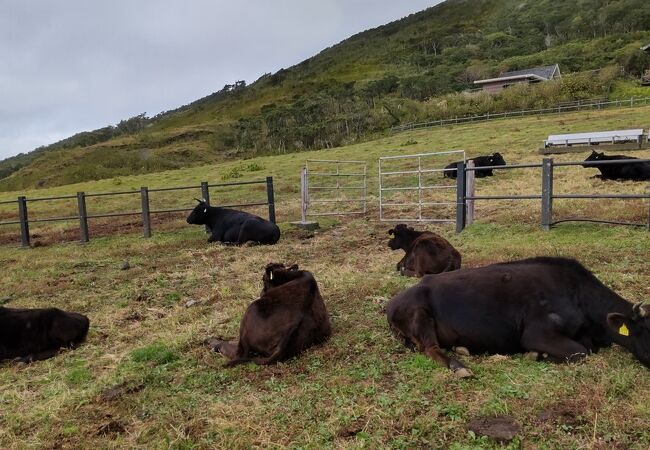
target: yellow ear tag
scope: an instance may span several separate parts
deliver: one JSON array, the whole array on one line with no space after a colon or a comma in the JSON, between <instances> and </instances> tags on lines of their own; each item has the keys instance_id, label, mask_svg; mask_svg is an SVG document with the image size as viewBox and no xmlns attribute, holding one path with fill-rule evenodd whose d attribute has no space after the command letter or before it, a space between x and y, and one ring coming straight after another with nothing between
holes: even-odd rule
<instances>
[{"instance_id":1,"label":"yellow ear tag","mask_svg":"<svg viewBox=\"0 0 650 450\"><path fill-rule=\"evenodd\" d=\"M629 330L625 324L623 324L619 329L618 331L620 335L627 336L629 336Z\"/></svg>"},{"instance_id":2,"label":"yellow ear tag","mask_svg":"<svg viewBox=\"0 0 650 450\"><path fill-rule=\"evenodd\" d=\"M395 236L394 233L389 233L389 237L392 238L396 237Z\"/></svg>"}]
</instances>

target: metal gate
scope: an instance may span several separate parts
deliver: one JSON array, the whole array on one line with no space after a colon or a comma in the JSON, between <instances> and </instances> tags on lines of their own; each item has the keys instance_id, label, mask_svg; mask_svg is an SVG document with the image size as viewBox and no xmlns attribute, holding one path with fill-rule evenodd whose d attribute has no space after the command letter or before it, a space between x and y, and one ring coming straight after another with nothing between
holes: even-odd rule
<instances>
[{"instance_id":1,"label":"metal gate","mask_svg":"<svg viewBox=\"0 0 650 450\"><path fill-rule=\"evenodd\" d=\"M380 221L421 222L455 222L457 201L456 194L457 185L455 178L456 169L444 169L449 163L460 161L465 162L465 150L453 150L449 151L384 157L379 158L379 209ZM445 177L445 173L454 175Z\"/></svg>"},{"instance_id":2,"label":"metal gate","mask_svg":"<svg viewBox=\"0 0 650 450\"><path fill-rule=\"evenodd\" d=\"M302 222L306 221L308 217L321 216L346 215L365 214L367 210L367 165L366 161L338 160L307 160L301 174L302 212Z\"/></svg>"}]
</instances>

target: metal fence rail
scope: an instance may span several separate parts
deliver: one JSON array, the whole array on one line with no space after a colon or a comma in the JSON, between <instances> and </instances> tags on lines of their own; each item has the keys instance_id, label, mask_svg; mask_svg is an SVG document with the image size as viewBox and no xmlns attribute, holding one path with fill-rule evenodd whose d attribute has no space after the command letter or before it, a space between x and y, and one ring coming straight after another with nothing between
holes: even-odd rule
<instances>
[{"instance_id":1,"label":"metal fence rail","mask_svg":"<svg viewBox=\"0 0 650 450\"><path fill-rule=\"evenodd\" d=\"M509 111L500 113L489 113L482 115L466 116L400 125L395 126L391 128L391 132L396 133L415 129L428 128L439 126L487 121L515 117L554 114L584 110L603 109L614 107L631 107L643 105L650 105L650 97L631 97L630 99L620 100L598 100L585 103L561 104L553 107L537 109Z\"/></svg>"},{"instance_id":2,"label":"metal fence rail","mask_svg":"<svg viewBox=\"0 0 650 450\"><path fill-rule=\"evenodd\" d=\"M0 225L20 225L21 233L21 246L30 247L30 240L29 225L35 223L59 222L75 220L79 220L80 241L84 243L89 241L90 237L88 225L88 219L92 219L135 216L140 215L142 219L144 237L152 237L151 215L165 213L190 211L194 208L175 208L152 210L150 206L149 193L154 192L182 191L187 190L200 190L201 196L206 202L210 203L210 188L262 184L266 186L267 200L245 203L217 205L221 207L235 207L268 206L269 221L276 222L273 180L272 176L262 180L211 184L202 181L200 185L148 189L148 187L142 187L138 190L92 193L79 192L75 195L68 195L47 197L31 198L20 196L17 200L3 201L0 204L18 204L18 221L0 222ZM88 214L85 199L94 197L117 196L122 195L139 195L141 206L140 211L134 211ZM77 199L77 213L74 215L29 219L28 203L33 203L47 201L66 200Z\"/></svg>"},{"instance_id":3,"label":"metal fence rail","mask_svg":"<svg viewBox=\"0 0 650 450\"><path fill-rule=\"evenodd\" d=\"M623 194L615 193L593 194L578 193L554 194L554 167L583 166L588 168L606 165L616 165L634 163L650 163L650 159L634 159L595 161L588 161L554 162L552 158L544 158L541 164L519 164L474 168L466 167L464 163L460 163L458 169L459 176L457 180L457 190L466 191L465 179L459 174L481 169L507 170L525 168L542 168L542 183L540 195L509 195L477 196L472 192L467 192L462 196L463 200L459 202L457 209L457 232L462 231L467 223L467 212L465 206L468 201L499 200L541 200L541 227L546 230L557 224L567 222L589 222L646 227L650 232L650 183L648 183L648 194ZM646 223L640 223L582 217L565 218L558 220L553 220L553 201L567 199L590 199L594 200L605 199L638 200L649 200L648 218Z\"/></svg>"},{"instance_id":4,"label":"metal fence rail","mask_svg":"<svg viewBox=\"0 0 650 450\"><path fill-rule=\"evenodd\" d=\"M324 216L353 215L362 215L367 213L367 165L366 161L348 160L319 160L311 159L306 161L301 173L301 219L304 224L309 217ZM336 207L318 211L310 207L317 205L330 205ZM311 186L311 176L319 179L318 184ZM323 199L315 196L316 192L322 195L334 195ZM311 170L315 166L319 167L322 172ZM348 183L356 183L355 185L348 185ZM354 171L349 172L345 169ZM350 196L355 193L359 194Z\"/></svg>"},{"instance_id":5,"label":"metal fence rail","mask_svg":"<svg viewBox=\"0 0 650 450\"><path fill-rule=\"evenodd\" d=\"M433 158L445 155L458 155L465 162L465 150L452 150L448 151L380 157L378 161L379 187L379 217L381 221L424 222L454 222L453 218L423 217L423 207L456 205L458 200L451 202L447 201L435 202L423 200L423 191L448 190L456 190L456 185L444 185L423 184L422 175L455 171L456 169L448 169L444 167L428 168L423 167L422 158ZM385 207L408 207L417 205L417 218L385 218ZM383 178L393 175L417 175L417 185L399 186L387 186ZM385 193L396 192L417 191L417 202L413 201L391 202L385 200ZM382 163L385 169L387 163L398 160L407 160L417 161L417 169L407 170L393 170L383 171Z\"/></svg>"}]
</instances>

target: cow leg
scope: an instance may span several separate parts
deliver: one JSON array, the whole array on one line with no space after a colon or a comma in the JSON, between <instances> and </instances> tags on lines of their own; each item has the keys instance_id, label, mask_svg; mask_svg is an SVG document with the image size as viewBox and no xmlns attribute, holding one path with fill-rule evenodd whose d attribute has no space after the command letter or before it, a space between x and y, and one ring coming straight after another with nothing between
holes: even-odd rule
<instances>
[{"instance_id":1,"label":"cow leg","mask_svg":"<svg viewBox=\"0 0 650 450\"><path fill-rule=\"evenodd\" d=\"M398 271L401 275L403 270L406 258L407 255L405 254L401 260L397 263L396 267L397 273Z\"/></svg>"},{"instance_id":2,"label":"cow leg","mask_svg":"<svg viewBox=\"0 0 650 450\"><path fill-rule=\"evenodd\" d=\"M546 359L552 362L560 363L577 361L585 357L589 352L585 346L559 333L554 329L554 325L542 322L526 328L522 336L521 343L523 348L530 352L535 352L547 354Z\"/></svg>"},{"instance_id":3,"label":"cow leg","mask_svg":"<svg viewBox=\"0 0 650 450\"><path fill-rule=\"evenodd\" d=\"M51 349L36 353L31 354L24 357L19 357L14 360L21 363L29 363L42 360L48 359L56 355L59 351L58 347L57 349Z\"/></svg>"},{"instance_id":4,"label":"cow leg","mask_svg":"<svg viewBox=\"0 0 650 450\"><path fill-rule=\"evenodd\" d=\"M470 377L474 374L459 361L452 357L448 357L439 346L439 343L437 338L435 320L424 310L418 309L413 315L409 324L409 329L411 332L410 340L415 343L419 350L435 361L447 367L454 372L457 377L462 378Z\"/></svg>"},{"instance_id":5,"label":"cow leg","mask_svg":"<svg viewBox=\"0 0 650 450\"><path fill-rule=\"evenodd\" d=\"M219 353L225 356L226 358L231 359L235 358L237 353L237 349L238 341L225 341L214 338L209 338L204 341L206 346L207 346L215 352Z\"/></svg>"}]
</instances>

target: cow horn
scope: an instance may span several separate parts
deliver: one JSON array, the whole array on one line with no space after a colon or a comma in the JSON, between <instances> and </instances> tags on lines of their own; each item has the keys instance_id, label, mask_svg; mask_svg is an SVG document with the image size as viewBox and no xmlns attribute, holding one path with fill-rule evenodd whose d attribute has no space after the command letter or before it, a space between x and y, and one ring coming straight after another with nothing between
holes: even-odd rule
<instances>
[{"instance_id":1,"label":"cow horn","mask_svg":"<svg viewBox=\"0 0 650 450\"><path fill-rule=\"evenodd\" d=\"M199 198L194 198L198 203L202 203L204 201L199 199L197 199Z\"/></svg>"},{"instance_id":2,"label":"cow horn","mask_svg":"<svg viewBox=\"0 0 650 450\"><path fill-rule=\"evenodd\" d=\"M643 303L645 302L638 302L633 305L632 309L633 313L633 317L643 318L647 316L649 314L648 313L644 307L643 309Z\"/></svg>"}]
</instances>

